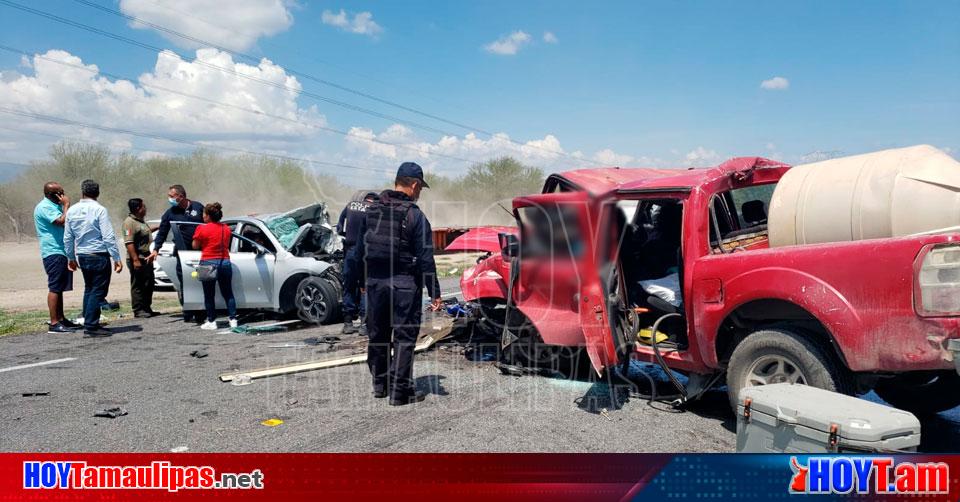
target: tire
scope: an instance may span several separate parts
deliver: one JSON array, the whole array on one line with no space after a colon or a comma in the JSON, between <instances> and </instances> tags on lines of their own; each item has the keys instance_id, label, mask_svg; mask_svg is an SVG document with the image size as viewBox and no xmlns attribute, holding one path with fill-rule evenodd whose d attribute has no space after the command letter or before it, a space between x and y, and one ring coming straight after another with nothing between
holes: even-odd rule
<instances>
[{"instance_id":1,"label":"tire","mask_svg":"<svg viewBox=\"0 0 960 502\"><path fill-rule=\"evenodd\" d=\"M765 384L786 382L803 384L850 395L854 388L851 377L841 363L823 348L811 340L789 329L765 329L751 333L736 346L728 363L726 376L728 391L728 398L732 409L736 412L740 390L746 387Z\"/></svg>"},{"instance_id":2,"label":"tire","mask_svg":"<svg viewBox=\"0 0 960 502\"><path fill-rule=\"evenodd\" d=\"M960 376L953 370L940 371L905 373L891 378L880 380L875 387L876 393L885 401L895 407L921 416L934 414L960 406Z\"/></svg>"},{"instance_id":3,"label":"tire","mask_svg":"<svg viewBox=\"0 0 960 502\"><path fill-rule=\"evenodd\" d=\"M313 276L303 279L298 285L294 302L297 310L298 317L306 322L317 324L331 324L340 318L341 306L338 288L327 279Z\"/></svg>"}]
</instances>

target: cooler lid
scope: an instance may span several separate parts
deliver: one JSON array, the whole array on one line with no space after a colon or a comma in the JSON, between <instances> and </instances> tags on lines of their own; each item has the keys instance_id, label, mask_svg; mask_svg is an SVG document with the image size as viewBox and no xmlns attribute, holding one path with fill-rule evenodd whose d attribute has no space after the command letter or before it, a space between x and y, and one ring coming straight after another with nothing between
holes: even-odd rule
<instances>
[{"instance_id":1,"label":"cooler lid","mask_svg":"<svg viewBox=\"0 0 960 502\"><path fill-rule=\"evenodd\" d=\"M739 400L741 407L747 398L751 399L751 413L762 413L775 418L784 423L795 424L828 433L832 424L839 425L839 438L867 442L880 441L891 437L919 435L921 430L919 420L911 413L854 397L800 384L781 383L741 389Z\"/></svg>"}]
</instances>

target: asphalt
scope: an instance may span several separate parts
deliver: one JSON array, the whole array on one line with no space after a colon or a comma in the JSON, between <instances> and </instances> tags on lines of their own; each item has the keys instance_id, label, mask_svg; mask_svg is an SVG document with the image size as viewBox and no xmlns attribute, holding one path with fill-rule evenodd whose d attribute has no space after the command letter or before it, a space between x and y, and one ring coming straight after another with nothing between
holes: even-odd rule
<instances>
[{"instance_id":1,"label":"asphalt","mask_svg":"<svg viewBox=\"0 0 960 502\"><path fill-rule=\"evenodd\" d=\"M443 343L417 356L415 370L418 388L428 393L426 401L408 407L392 407L370 395L369 377L363 364L260 379L242 387L218 381L223 372L343 356L363 351L364 341L359 335L339 335L340 325L321 327L294 325L288 331L257 335L204 332L169 315L155 318L119 320L111 325L118 332L108 339L88 339L79 335L25 334L0 338L0 451L168 451L533 452L732 452L735 448L734 420L727 408L724 391L710 391L701 402L682 412L634 397L625 399L604 382L533 375L505 376L490 362L477 362L465 356L463 343ZM924 422L924 452L960 451L960 414L955 410ZM304 340L327 335L341 336L341 343L302 346ZM96 411L119 406L129 414L116 418L94 418ZM450 320L426 318L423 330L444 329ZM661 382L661 393L669 389L654 367L637 366ZM72 360L17 369L7 368L68 358ZM273 417L284 422L272 427L260 423ZM189 355L200 348L209 354L202 359ZM47 395L24 397L36 391ZM290 344L298 347L271 347Z\"/></svg>"}]
</instances>

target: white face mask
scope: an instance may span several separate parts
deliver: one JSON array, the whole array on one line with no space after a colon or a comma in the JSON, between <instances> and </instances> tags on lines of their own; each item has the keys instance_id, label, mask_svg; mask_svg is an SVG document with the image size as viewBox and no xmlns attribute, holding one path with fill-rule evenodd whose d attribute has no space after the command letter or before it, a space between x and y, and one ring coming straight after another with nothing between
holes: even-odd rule
<instances>
[{"instance_id":1,"label":"white face mask","mask_svg":"<svg viewBox=\"0 0 960 502\"><path fill-rule=\"evenodd\" d=\"M178 201L176 199L172 198L168 198L168 202L171 207L177 206L178 205Z\"/></svg>"}]
</instances>

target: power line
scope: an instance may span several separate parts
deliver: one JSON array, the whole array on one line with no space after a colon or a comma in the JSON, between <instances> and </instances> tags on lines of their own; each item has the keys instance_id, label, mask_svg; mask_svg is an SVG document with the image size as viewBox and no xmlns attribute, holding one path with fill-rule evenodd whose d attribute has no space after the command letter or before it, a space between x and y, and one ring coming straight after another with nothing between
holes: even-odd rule
<instances>
[{"instance_id":1,"label":"power line","mask_svg":"<svg viewBox=\"0 0 960 502\"><path fill-rule=\"evenodd\" d=\"M6 0L0 0L1 4L64 24L154 52L168 51L195 64L222 71L248 80L298 93L311 98L379 118L396 122L420 129L448 136L458 136L453 133L393 116L317 94L238 72L232 69L223 67L149 44L72 20ZM118 15L134 21L154 26L161 30L197 43L214 47L229 53L256 60L253 56L243 55L200 39L188 36L167 28L119 12ZM576 157L566 153L534 145L524 144L506 137L506 141L518 146L535 149L570 158L577 162L600 163L592 160ZM323 83L327 82L297 71L306 78ZM110 11L109 8L92 4L102 10ZM482 130L475 130L483 134L493 135ZM362 95L367 93L356 91ZM380 99L371 96L371 99Z\"/></svg>"},{"instance_id":2,"label":"power line","mask_svg":"<svg viewBox=\"0 0 960 502\"><path fill-rule=\"evenodd\" d=\"M441 122L470 131L479 132L489 136L494 134L476 127L464 124L441 117L360 91L325 79L318 78L291 68L284 68L288 73L374 101ZM202 46L212 47L217 49L254 62L259 62L260 58L238 51L226 48L222 46L137 17L88 0L73 0L77 3L100 10L155 29L162 32L193 42ZM228 31L236 31L223 28Z\"/></svg>"},{"instance_id":3,"label":"power line","mask_svg":"<svg viewBox=\"0 0 960 502\"><path fill-rule=\"evenodd\" d=\"M362 137L343 130L290 118L216 100L153 84L138 82L141 87L162 91L205 102L217 106L234 109L257 115L266 117L337 134L347 137L384 145L397 147L406 149L422 155L446 158L472 164L478 161L442 153L425 151L414 146L400 143L395 143L373 138ZM99 69L94 70L82 65L75 64L38 54L32 54L23 50L0 44L0 49L29 57L35 57L56 64L120 80L135 81L133 78L104 71Z\"/></svg>"},{"instance_id":4,"label":"power line","mask_svg":"<svg viewBox=\"0 0 960 502\"><path fill-rule=\"evenodd\" d=\"M451 133L422 124L406 120L325 96L239 72L235 70L181 54L175 51L155 46L85 24L6 0L0 0L1 4L64 24L74 27L153 52L168 52L176 55L182 59L205 67L217 70L242 78L265 85L300 94L316 100L383 119L401 123L420 129L446 135L456 135Z\"/></svg>"}]
</instances>

